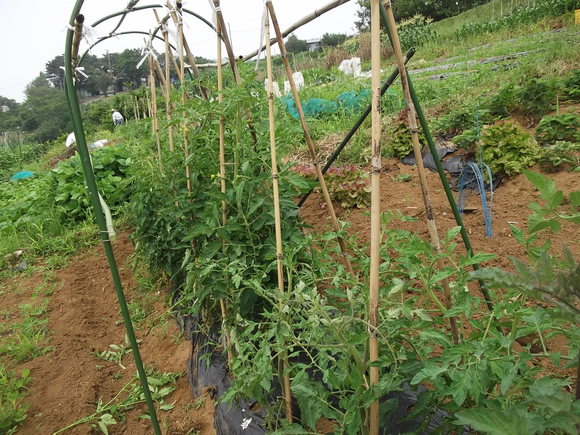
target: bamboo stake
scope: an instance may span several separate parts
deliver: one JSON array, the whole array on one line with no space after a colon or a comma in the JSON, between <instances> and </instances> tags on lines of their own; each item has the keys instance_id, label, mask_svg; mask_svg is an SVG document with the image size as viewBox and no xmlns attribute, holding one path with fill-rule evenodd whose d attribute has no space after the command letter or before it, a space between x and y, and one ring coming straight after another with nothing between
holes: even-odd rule
<instances>
[{"instance_id":1,"label":"bamboo stake","mask_svg":"<svg viewBox=\"0 0 580 435\"><path fill-rule=\"evenodd\" d=\"M399 70L404 96L408 109L408 118L409 128L411 132L413 148L416 160L421 190L426 214L427 224L432 246L438 256L441 252L440 241L429 194L427 184L426 174L423 162L421 148L419 142L416 111L410 94L408 78L407 76L394 16L390 0L385 5L388 27ZM445 279L442 283L444 294L446 308L449 310L452 306L451 294L448 281ZM457 324L456 317L452 316L449 320L454 342L459 344L459 335ZM441 269L444 267L443 261L440 257L437 261L437 267Z\"/></svg>"},{"instance_id":2,"label":"bamboo stake","mask_svg":"<svg viewBox=\"0 0 580 435\"><path fill-rule=\"evenodd\" d=\"M337 7L350 1L351 0L334 0L309 14L298 21L283 31L282 36L285 37L300 27L304 25L317 18L323 14ZM265 43L260 49L254 51L248 54L243 57L243 61L246 61L252 58L265 49L266 45ZM274 43L277 41L273 39L269 42Z\"/></svg>"},{"instance_id":3,"label":"bamboo stake","mask_svg":"<svg viewBox=\"0 0 580 435\"><path fill-rule=\"evenodd\" d=\"M219 121L219 151L220 173L220 186L222 194L226 194L225 151L225 118L220 114ZM221 62L218 62L217 71L218 104L223 108L223 70ZM230 334L226 325L224 331L229 364L233 363L233 357ZM222 44L221 27L219 23L216 23L217 43L217 55L218 61L222 56ZM220 307L224 326L227 319L227 306L223 297L220 301ZM222 225L225 226L227 221L227 206L225 201L222 201ZM225 248L225 240L224 245Z\"/></svg>"},{"instance_id":4,"label":"bamboo stake","mask_svg":"<svg viewBox=\"0 0 580 435\"><path fill-rule=\"evenodd\" d=\"M291 89L309 151L326 204L330 215L331 221L335 231L339 232L341 229L323 176L313 142L308 129L299 97L297 91L290 67L286 50L274 9L271 0L267 0L266 5L268 9L276 35L286 73ZM338 234L337 238L347 270L354 276L354 272L348 255L345 242Z\"/></svg>"},{"instance_id":5,"label":"bamboo stake","mask_svg":"<svg viewBox=\"0 0 580 435\"><path fill-rule=\"evenodd\" d=\"M176 22L178 31L179 49L180 72L181 84L181 98L182 104L185 104L187 98L187 94L185 84L184 44L183 23L183 17L180 15L180 20ZM189 164L187 162L189 155L189 148L187 134L188 129L184 121L182 125L184 146L184 156L186 163L185 167L186 175L186 184L188 192L192 192L191 179L191 172ZM168 7L170 7L170 2L168 2ZM172 15L176 15L174 12Z\"/></svg>"},{"instance_id":6,"label":"bamboo stake","mask_svg":"<svg viewBox=\"0 0 580 435\"><path fill-rule=\"evenodd\" d=\"M216 23L219 23L221 35L234 76L235 80L238 85L242 83L241 77L237 65L236 59L234 55L232 47L227 31L225 31L225 22L220 6L220 0L212 0L215 8ZM252 117L249 111L246 111L246 118L251 137L255 148L257 145L257 135L254 126Z\"/></svg>"},{"instance_id":7,"label":"bamboo stake","mask_svg":"<svg viewBox=\"0 0 580 435\"><path fill-rule=\"evenodd\" d=\"M151 112L152 126L156 138L156 142L159 162L161 174L163 172L162 154L161 151L160 138L158 120L157 113L156 90L155 73L154 64L154 60L152 54L149 57L150 78L151 92Z\"/></svg>"},{"instance_id":8,"label":"bamboo stake","mask_svg":"<svg viewBox=\"0 0 580 435\"><path fill-rule=\"evenodd\" d=\"M155 71L159 79L160 83L160 87L162 91L164 96L166 96L166 88L167 88L166 84L166 80L158 60L155 57L154 61L154 65Z\"/></svg>"},{"instance_id":9,"label":"bamboo stake","mask_svg":"<svg viewBox=\"0 0 580 435\"><path fill-rule=\"evenodd\" d=\"M147 114L150 119L152 117L151 102L149 95L149 91L147 89L146 92L146 96ZM154 81L154 73L152 69L150 68L151 77Z\"/></svg>"},{"instance_id":10,"label":"bamboo stake","mask_svg":"<svg viewBox=\"0 0 580 435\"><path fill-rule=\"evenodd\" d=\"M371 182L371 247L369 295L369 355L371 364L379 359L379 345L376 330L378 323L378 305L380 280L379 276L380 260L381 223L380 218L381 211L380 196L381 182L380 178L381 168L381 146L380 142L381 132L380 51L380 35L379 0L371 0L371 70L372 74L371 85L372 97L371 118L372 122L371 131L372 165ZM369 435L379 435L379 399L371 403L369 411ZM370 387L379 383L379 368L370 366Z\"/></svg>"},{"instance_id":11,"label":"bamboo stake","mask_svg":"<svg viewBox=\"0 0 580 435\"><path fill-rule=\"evenodd\" d=\"M189 65L194 77L197 78L199 77L199 70L196 63L188 44L187 40L184 37L181 42L187 58ZM208 100L207 92L206 88L200 84L198 87L201 95L204 100ZM176 8L179 12L180 19L181 23L183 19L182 6L182 2L176 2ZM178 16L175 12L171 11L172 18L177 25L178 22Z\"/></svg>"},{"instance_id":12,"label":"bamboo stake","mask_svg":"<svg viewBox=\"0 0 580 435\"><path fill-rule=\"evenodd\" d=\"M171 94L171 87L170 64L170 48L168 36L168 32L166 27L162 27L162 35L164 40L165 46L165 89L166 111L166 115L167 121L171 121L171 104L170 100ZM168 131L169 147L171 152L174 152L174 145L173 128L170 123L168 126ZM157 12L154 10L155 15L158 21L160 21Z\"/></svg>"},{"instance_id":13,"label":"bamboo stake","mask_svg":"<svg viewBox=\"0 0 580 435\"><path fill-rule=\"evenodd\" d=\"M285 290L284 284L283 257L280 206L276 149L275 126L274 99L272 66L270 36L270 26L268 13L266 13L265 21L266 49L266 58L268 85L269 132L270 142L272 173L273 195L274 203L275 231L277 262L278 285L281 295ZM291 393L290 378L288 372L288 364L287 353L285 350L282 355L283 363L283 371L286 372L283 376L283 389L286 407L286 417L291 424L293 418L292 411L292 398Z\"/></svg>"}]
</instances>

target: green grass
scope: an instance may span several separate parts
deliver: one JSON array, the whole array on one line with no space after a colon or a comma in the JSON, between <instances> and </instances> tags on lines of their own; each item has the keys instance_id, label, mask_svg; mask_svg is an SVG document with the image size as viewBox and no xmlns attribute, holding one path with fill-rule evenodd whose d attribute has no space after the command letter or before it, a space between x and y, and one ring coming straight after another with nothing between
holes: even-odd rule
<instances>
[{"instance_id":1,"label":"green grass","mask_svg":"<svg viewBox=\"0 0 580 435\"><path fill-rule=\"evenodd\" d=\"M0 361L0 433L7 434L15 433L19 424L26 418L26 413L28 406L22 402L26 389L26 385L29 380L29 369L23 369L19 374L12 370L7 369L4 364Z\"/></svg>"}]
</instances>

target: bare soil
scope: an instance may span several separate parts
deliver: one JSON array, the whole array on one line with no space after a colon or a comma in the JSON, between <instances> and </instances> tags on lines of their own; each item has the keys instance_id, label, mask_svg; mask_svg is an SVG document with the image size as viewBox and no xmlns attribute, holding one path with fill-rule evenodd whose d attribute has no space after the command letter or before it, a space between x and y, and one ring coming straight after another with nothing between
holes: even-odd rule
<instances>
[{"instance_id":1,"label":"bare soil","mask_svg":"<svg viewBox=\"0 0 580 435\"><path fill-rule=\"evenodd\" d=\"M110 344L124 345L125 331L108 265L101 246L96 246L78 255L65 267L57 272L53 282L55 289L50 298L48 308L50 343L54 350L45 355L16 366L16 371L25 368L30 369L32 379L25 400L30 405L27 418L18 433L27 434L50 434L94 412L97 401L101 398L106 402L117 394L137 371L130 353L123 358L124 369L117 364L99 359L91 352L107 350ZM160 411L158 417L164 434L213 434L213 401L208 397L200 401L192 397L186 374L186 365L191 353L191 343L182 336L173 318L165 315L164 301L167 295L158 292L152 315L161 319L157 327L137 329L136 334L140 344L140 352L146 367L155 368L160 372L181 372L176 389L166 399L166 403L176 403L172 411ZM121 233L113 245L126 295L129 301L143 296L138 290L127 260L134 251L127 233ZM43 279L38 274L15 279L5 287L19 290L9 291L0 299L0 309L13 308L16 312L18 305L29 302L34 290ZM126 413L126 421L109 427L110 433L138 434L153 433L149 421L140 418L146 408L144 404ZM64 433L71 434L97 433L88 425L80 425Z\"/></svg>"},{"instance_id":2,"label":"bare soil","mask_svg":"<svg viewBox=\"0 0 580 435\"><path fill-rule=\"evenodd\" d=\"M486 264L511 269L510 256L525 259L526 255L524 250L512 236L508 224L512 223L521 228L526 228L527 218L531 211L527 206L531 201L542 203L538 192L523 174L509 179L505 179L493 194L493 233L491 238L486 238L485 231L484 216L479 195L474 193L469 196L466 206L470 211L461 216L470 238L474 251L497 254L497 258ZM381 179L381 201L382 211L399 210L405 215L417 218L417 221L408 222L392 221L392 228L409 230L419 233L425 240L429 240L424 213L424 204L422 199L416 166L408 166L393 158L383 160ZM444 237L447 231L457 225L448 202L438 174L427 170L427 180L431 200L440 238ZM370 208L357 209L353 208L347 210L335 204L336 214L339 219L350 223L349 234L356 236L362 244L370 244ZM321 195L315 192L309 198L301 209L301 217L316 231L331 230L325 202ZM577 259L580 255L580 230L577 225L564 225L558 234L545 233L542 237L551 239L553 252L562 254L562 245L567 245ZM557 188L567 194L578 189L579 174L564 171L546 175L554 180ZM407 182L397 182L393 178L405 173L413 177ZM459 238L458 250L464 248ZM539 172L539 168L535 167L531 169ZM457 201L457 192L453 193Z\"/></svg>"}]
</instances>

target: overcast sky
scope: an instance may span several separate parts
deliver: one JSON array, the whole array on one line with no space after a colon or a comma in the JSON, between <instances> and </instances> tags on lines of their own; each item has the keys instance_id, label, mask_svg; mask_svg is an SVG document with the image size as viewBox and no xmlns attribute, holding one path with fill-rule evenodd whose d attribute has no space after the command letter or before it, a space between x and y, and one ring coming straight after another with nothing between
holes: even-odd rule
<instances>
[{"instance_id":1,"label":"overcast sky","mask_svg":"<svg viewBox=\"0 0 580 435\"><path fill-rule=\"evenodd\" d=\"M75 0L0 0L0 38L3 56L2 66L0 70L0 95L22 102L24 89L44 68L46 63L64 52L66 29ZM263 8L263 0L221 0L221 6L226 22L230 24L235 55L246 54L257 48L260 35L260 24ZM326 33L354 33L354 22L356 18L356 0L351 0L298 29L295 33L301 40L319 37ZM214 59L216 55L215 38L205 24L186 13L185 35L194 54ZM331 0L273 0L282 31L306 15L327 4ZM126 6L128 0L86 0L81 11L86 17L85 23L91 24L102 17L121 10ZM101 57L106 51L119 52L126 48L142 48L144 35L130 35L112 38L97 45L91 53ZM118 31L148 30L156 26L152 9L132 13ZM211 10L208 0L185 0L184 6L211 21ZM117 19L111 19L94 28L101 36L107 34L117 24ZM147 5L161 2L142 0L138 5ZM162 44L157 44L157 50L163 51ZM86 48L86 44L81 46L81 52Z\"/></svg>"}]
</instances>

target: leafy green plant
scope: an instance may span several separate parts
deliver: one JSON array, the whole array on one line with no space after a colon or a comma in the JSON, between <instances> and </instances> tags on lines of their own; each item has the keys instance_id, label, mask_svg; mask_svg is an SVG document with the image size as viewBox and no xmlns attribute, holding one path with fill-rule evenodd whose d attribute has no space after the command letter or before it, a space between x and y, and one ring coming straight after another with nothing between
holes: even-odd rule
<instances>
[{"instance_id":1,"label":"leafy green plant","mask_svg":"<svg viewBox=\"0 0 580 435\"><path fill-rule=\"evenodd\" d=\"M580 116L575 113L562 113L557 115L543 117L536 130L535 136L538 143L542 145L546 145L553 144L558 141L575 142L580 142Z\"/></svg>"},{"instance_id":2,"label":"leafy green plant","mask_svg":"<svg viewBox=\"0 0 580 435\"><path fill-rule=\"evenodd\" d=\"M564 142L557 141L553 146L543 149L539 162L542 169L547 172L554 172L562 169L568 167L573 171L577 171L580 166L580 143Z\"/></svg>"},{"instance_id":3,"label":"leafy green plant","mask_svg":"<svg viewBox=\"0 0 580 435\"><path fill-rule=\"evenodd\" d=\"M129 180L127 176L127 171L131 161L125 148L121 146L110 146L92 152L92 162L98 189L109 207L115 212L115 207L123 203L129 196ZM52 172L54 187L54 201L57 206L61 207L70 218L75 219L85 217L90 208L90 201L88 192L86 188L80 158L76 156L58 165Z\"/></svg>"},{"instance_id":4,"label":"leafy green plant","mask_svg":"<svg viewBox=\"0 0 580 435\"><path fill-rule=\"evenodd\" d=\"M573 395L562 391L562 387L567 383L547 378L538 378L526 394L524 400L505 408L498 406L464 410L457 413L455 424L463 426L467 425L480 432L495 435L502 435L507 433L520 434L538 434L556 431L564 433L575 433L580 422L580 402L574 399Z\"/></svg>"},{"instance_id":5,"label":"leafy green plant","mask_svg":"<svg viewBox=\"0 0 580 435\"><path fill-rule=\"evenodd\" d=\"M27 361L43 355L51 351L52 347L48 345L49 340L47 327L48 319L46 316L46 308L48 301L46 298L43 303L37 305L22 304L19 308L22 318L20 322L10 324L8 323L0 326L0 331L3 335L0 339L0 355L4 355L11 358L17 362Z\"/></svg>"},{"instance_id":6,"label":"leafy green plant","mask_svg":"<svg viewBox=\"0 0 580 435\"><path fill-rule=\"evenodd\" d=\"M481 137L484 161L488 164L493 174L501 175L499 174L513 175L519 173L524 169L534 164L540 158L540 149L535 142L529 133L526 132L514 122L506 121L492 126L485 127L482 132Z\"/></svg>"},{"instance_id":7,"label":"leafy green plant","mask_svg":"<svg viewBox=\"0 0 580 435\"><path fill-rule=\"evenodd\" d=\"M30 379L30 370L24 369L18 374L11 370L7 370L5 366L0 362L0 432L8 434L15 433L19 424L26 418L26 413L28 405L21 403L25 393L26 386Z\"/></svg>"},{"instance_id":8,"label":"leafy green plant","mask_svg":"<svg viewBox=\"0 0 580 435\"><path fill-rule=\"evenodd\" d=\"M119 365L123 369L127 369L122 363L123 357L131 352L131 348L127 342L128 340L126 336L126 344L122 345L110 344L109 347L111 349L106 349L102 351L96 351L90 352L98 358L105 361L113 362Z\"/></svg>"},{"instance_id":9,"label":"leafy green plant","mask_svg":"<svg viewBox=\"0 0 580 435\"><path fill-rule=\"evenodd\" d=\"M577 69L573 71L572 75L565 79L563 83L563 88L564 94L567 99L571 101L576 102L580 101L580 70Z\"/></svg>"},{"instance_id":10,"label":"leafy green plant","mask_svg":"<svg viewBox=\"0 0 580 435\"><path fill-rule=\"evenodd\" d=\"M557 80L549 79L532 78L520 83L509 83L501 87L496 94L492 96L489 102L491 114L498 115L504 117L514 113L520 113L529 116L538 117L551 110L556 99L556 95L559 90L560 84Z\"/></svg>"},{"instance_id":11,"label":"leafy green plant","mask_svg":"<svg viewBox=\"0 0 580 435\"><path fill-rule=\"evenodd\" d=\"M462 148L469 148L475 144L478 138L477 131L469 129L463 131L460 135L454 136L452 140L456 145Z\"/></svg>"},{"instance_id":12,"label":"leafy green plant","mask_svg":"<svg viewBox=\"0 0 580 435\"><path fill-rule=\"evenodd\" d=\"M336 167L329 168L325 176L325 181L332 200L335 201L345 208L363 208L370 205L370 184L368 174L356 166L352 165ZM317 177L313 166L309 165L296 165L293 170L312 182L313 184L317 183Z\"/></svg>"},{"instance_id":13,"label":"leafy green plant","mask_svg":"<svg viewBox=\"0 0 580 435\"><path fill-rule=\"evenodd\" d=\"M413 152L411 133L405 121L403 121L406 111L404 111L399 116L399 121L394 126L389 129L386 149L394 156L398 158L403 158ZM426 142L423 134L419 134L420 145L424 146Z\"/></svg>"}]
</instances>

